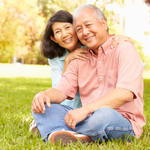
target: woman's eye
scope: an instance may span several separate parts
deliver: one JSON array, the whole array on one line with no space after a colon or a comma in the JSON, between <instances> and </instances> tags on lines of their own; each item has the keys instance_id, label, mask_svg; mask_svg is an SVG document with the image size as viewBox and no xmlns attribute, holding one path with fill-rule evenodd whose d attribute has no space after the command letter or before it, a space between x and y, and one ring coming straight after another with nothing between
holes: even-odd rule
<instances>
[{"instance_id":1,"label":"woman's eye","mask_svg":"<svg viewBox=\"0 0 150 150\"><path fill-rule=\"evenodd\" d=\"M55 34L59 33L61 31L56 31Z\"/></svg>"},{"instance_id":2,"label":"woman's eye","mask_svg":"<svg viewBox=\"0 0 150 150\"><path fill-rule=\"evenodd\" d=\"M70 28L70 26L67 26L66 29Z\"/></svg>"}]
</instances>

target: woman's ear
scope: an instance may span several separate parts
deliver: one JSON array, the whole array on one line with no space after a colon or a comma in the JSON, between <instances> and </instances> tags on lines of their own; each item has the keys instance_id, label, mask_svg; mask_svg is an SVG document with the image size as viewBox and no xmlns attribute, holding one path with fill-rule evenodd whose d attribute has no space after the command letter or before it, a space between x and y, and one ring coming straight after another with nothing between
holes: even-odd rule
<instances>
[{"instance_id":1,"label":"woman's ear","mask_svg":"<svg viewBox=\"0 0 150 150\"><path fill-rule=\"evenodd\" d=\"M57 43L57 42L53 36L50 36L50 39L56 43Z\"/></svg>"}]
</instances>

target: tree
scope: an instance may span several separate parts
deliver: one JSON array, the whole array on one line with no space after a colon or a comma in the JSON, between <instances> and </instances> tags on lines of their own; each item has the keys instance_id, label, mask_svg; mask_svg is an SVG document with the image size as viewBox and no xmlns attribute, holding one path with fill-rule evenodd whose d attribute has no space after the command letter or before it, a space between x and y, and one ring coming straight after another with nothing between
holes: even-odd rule
<instances>
[{"instance_id":1,"label":"tree","mask_svg":"<svg viewBox=\"0 0 150 150\"><path fill-rule=\"evenodd\" d=\"M46 19L46 22L48 18L49 20L49 17L59 10L65 10L70 12L71 13L74 9L80 5L87 3L86 2L86 0L78 0L74 1L70 0L58 0L60 1L56 0L38 0L38 6L39 6L42 13Z\"/></svg>"},{"instance_id":2,"label":"tree","mask_svg":"<svg viewBox=\"0 0 150 150\"><path fill-rule=\"evenodd\" d=\"M40 12L39 8L37 6L36 0L28 0L30 1L22 0L23 1L17 0L14 1L10 0L1 0L0 3L0 8L1 6L0 13L1 17L0 18L0 25L1 23L0 29L1 33L0 44L0 51L1 55L0 56L0 62L9 62L11 61L11 57L12 55L16 55L22 59L23 59L28 63L30 63L31 59L34 55L34 51L35 51L34 47L36 43L37 42L38 42L41 36L42 30L43 32L44 23L44 19Z\"/></svg>"},{"instance_id":3,"label":"tree","mask_svg":"<svg viewBox=\"0 0 150 150\"><path fill-rule=\"evenodd\" d=\"M7 0L5 1L1 1L0 4L0 34L1 32L0 41L0 62L10 62L11 57L13 54L15 50L15 39L14 37L17 30L17 26L16 25L18 24L18 20L16 20L16 18L13 13L13 8L8 6Z\"/></svg>"}]
</instances>

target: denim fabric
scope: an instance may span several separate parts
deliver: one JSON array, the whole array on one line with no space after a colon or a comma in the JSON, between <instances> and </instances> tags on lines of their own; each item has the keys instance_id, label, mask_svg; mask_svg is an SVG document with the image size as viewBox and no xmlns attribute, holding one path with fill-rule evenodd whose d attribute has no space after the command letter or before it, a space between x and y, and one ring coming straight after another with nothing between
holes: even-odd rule
<instances>
[{"instance_id":1,"label":"denim fabric","mask_svg":"<svg viewBox=\"0 0 150 150\"><path fill-rule=\"evenodd\" d=\"M64 118L68 111L73 109L75 109L71 107L66 105L58 104L51 104L51 106L49 109L46 105L46 110L44 114L35 114L33 111L32 113L43 140L47 140L48 136L51 132L59 131L63 129L66 130L71 130L76 132L79 133L90 136L93 142L98 141L100 137L100 142L104 141L117 139L122 138L120 139L124 140L124 134L131 135L129 136L133 136L135 135L133 131L133 129L129 121L125 118L119 113L115 110L107 107L104 107L96 111L91 115L86 118L85 120L80 122L76 125L76 129L74 130L68 127L65 123Z\"/></svg>"}]
</instances>

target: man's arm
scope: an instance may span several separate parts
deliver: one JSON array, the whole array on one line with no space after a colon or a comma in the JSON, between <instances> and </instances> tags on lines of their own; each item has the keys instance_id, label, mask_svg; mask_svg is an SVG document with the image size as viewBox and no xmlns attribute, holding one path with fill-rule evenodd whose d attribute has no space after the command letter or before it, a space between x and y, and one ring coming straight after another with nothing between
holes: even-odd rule
<instances>
[{"instance_id":1,"label":"man's arm","mask_svg":"<svg viewBox=\"0 0 150 150\"><path fill-rule=\"evenodd\" d=\"M109 107L113 109L114 109L118 108L126 103L131 101L132 100L133 100L134 95L131 91L124 89L121 88L117 88L113 90L108 93L99 99L95 101L94 101L89 104L85 106L84 106L87 110L89 114L92 113L97 110L103 107Z\"/></svg>"},{"instance_id":2,"label":"man's arm","mask_svg":"<svg viewBox=\"0 0 150 150\"><path fill-rule=\"evenodd\" d=\"M37 114L42 113L46 112L45 111L45 107L44 103L46 103L47 106L50 107L50 104L53 103L60 103L66 99L68 97L60 91L54 88L52 88L45 91L41 92L40 92L37 94L35 96L32 102L32 108L33 112Z\"/></svg>"},{"instance_id":3,"label":"man's arm","mask_svg":"<svg viewBox=\"0 0 150 150\"><path fill-rule=\"evenodd\" d=\"M120 88L116 88L108 93L102 97L82 107L74 110L70 110L65 117L65 121L68 127L75 129L76 124L81 121L87 118L89 114L91 114L95 112L97 110L103 107L109 107L113 109L118 108L126 103L131 101L132 100L133 100L134 95L131 91L124 89ZM73 124L69 124L70 120L72 123Z\"/></svg>"},{"instance_id":4,"label":"man's arm","mask_svg":"<svg viewBox=\"0 0 150 150\"><path fill-rule=\"evenodd\" d=\"M106 94L100 98L84 106L80 109L80 108L77 110L69 111L65 118L65 121L68 126L74 129L76 124L81 121L85 119L90 114L103 107L107 107L114 108L112 109L118 108L127 103L133 100L133 98L136 98L138 94L140 84L142 77L143 68L141 62L141 60L139 56L134 47L128 44L129 43L124 43L124 48L118 48L117 54L116 56L118 63L118 77L116 85L116 88ZM69 121L73 122L70 126L68 123ZM137 68L138 66L138 70Z\"/></svg>"}]
</instances>

